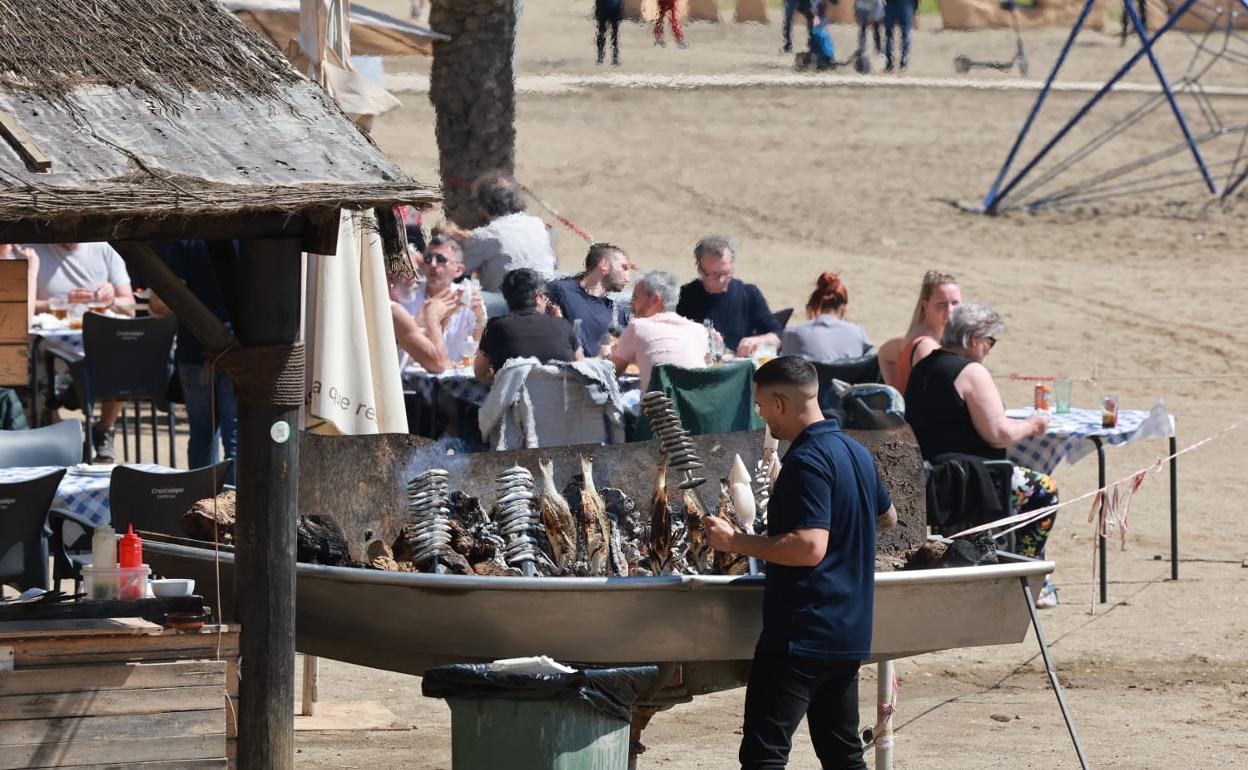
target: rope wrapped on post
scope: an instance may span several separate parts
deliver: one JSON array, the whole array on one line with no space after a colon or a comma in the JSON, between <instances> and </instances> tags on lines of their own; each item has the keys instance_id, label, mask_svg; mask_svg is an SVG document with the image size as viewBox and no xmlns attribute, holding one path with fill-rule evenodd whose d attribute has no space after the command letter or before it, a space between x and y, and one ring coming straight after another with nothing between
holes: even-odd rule
<instances>
[{"instance_id":1,"label":"rope wrapped on post","mask_svg":"<svg viewBox=\"0 0 1248 770\"><path fill-rule=\"evenodd\" d=\"M298 407L304 404L306 391L305 374L305 346L301 340L287 345L243 347L236 343L213 359L211 365L223 369L234 384L236 398L241 401L289 407Z\"/></svg>"}]
</instances>

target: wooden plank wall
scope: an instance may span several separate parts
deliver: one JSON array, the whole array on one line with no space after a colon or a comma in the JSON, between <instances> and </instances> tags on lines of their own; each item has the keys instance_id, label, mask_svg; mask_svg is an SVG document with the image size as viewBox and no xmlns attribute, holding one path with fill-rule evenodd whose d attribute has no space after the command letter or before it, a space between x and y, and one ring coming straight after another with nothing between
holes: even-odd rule
<instances>
[{"instance_id":1,"label":"wooden plank wall","mask_svg":"<svg viewBox=\"0 0 1248 770\"><path fill-rule=\"evenodd\" d=\"M35 277L32 273L33 265L26 259L0 260L0 386L28 385L28 331L33 311L35 282Z\"/></svg>"},{"instance_id":2,"label":"wooden plank wall","mask_svg":"<svg viewBox=\"0 0 1248 770\"><path fill-rule=\"evenodd\" d=\"M234 629L210 627L197 632L157 631L149 634L127 635L58 636L53 633L0 641L13 649L14 671L0 673L0 770L27 770L33 768L101 768L121 765L145 768L227 769L235 767L238 684L238 633Z\"/></svg>"}]
</instances>

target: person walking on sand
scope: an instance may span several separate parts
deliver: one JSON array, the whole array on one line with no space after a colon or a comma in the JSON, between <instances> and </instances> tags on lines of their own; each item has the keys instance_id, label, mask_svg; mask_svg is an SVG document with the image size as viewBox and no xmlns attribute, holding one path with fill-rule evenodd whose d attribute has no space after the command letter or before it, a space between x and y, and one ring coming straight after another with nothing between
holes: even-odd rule
<instances>
[{"instance_id":1,"label":"person walking on sand","mask_svg":"<svg viewBox=\"0 0 1248 770\"><path fill-rule=\"evenodd\" d=\"M655 36L655 46L665 47L664 31L665 19L670 18L670 23L677 48L686 49L687 45L679 18L677 7L677 0L658 0L658 16L655 22L654 32Z\"/></svg>"},{"instance_id":2,"label":"person walking on sand","mask_svg":"<svg viewBox=\"0 0 1248 770\"><path fill-rule=\"evenodd\" d=\"M597 25L596 43L597 47L597 63L602 65L605 61L605 48L608 28L610 30L612 47L612 64L616 66L620 65L619 39L619 29L623 16L623 0L595 0L595 17Z\"/></svg>"},{"instance_id":3,"label":"person walking on sand","mask_svg":"<svg viewBox=\"0 0 1248 770\"><path fill-rule=\"evenodd\" d=\"M901 71L907 71L911 45L911 31L915 16L915 4L913 0L885 0L884 16L886 72L894 72L896 60L894 56L894 28L899 26L900 44L900 53L899 66Z\"/></svg>"},{"instance_id":4,"label":"person walking on sand","mask_svg":"<svg viewBox=\"0 0 1248 770\"><path fill-rule=\"evenodd\" d=\"M767 535L739 533L724 519L706 515L702 523L713 548L766 560L762 628L749 674L739 758L743 770L785 767L796 728L805 716L815 751L824 770L866 770L859 728L858 673L860 662L870 657L877 530L893 527L897 514L870 451L843 433L836 419L825 419L818 402L818 378L812 363L795 356L781 356L761 366L753 375L755 402L773 437L791 441L770 497Z\"/></svg>"}]
</instances>

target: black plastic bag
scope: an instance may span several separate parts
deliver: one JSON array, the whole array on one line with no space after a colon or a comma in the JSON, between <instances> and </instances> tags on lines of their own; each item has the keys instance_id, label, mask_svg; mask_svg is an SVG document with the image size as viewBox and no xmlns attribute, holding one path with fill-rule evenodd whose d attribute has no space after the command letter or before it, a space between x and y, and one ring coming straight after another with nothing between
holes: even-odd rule
<instances>
[{"instance_id":1,"label":"black plastic bag","mask_svg":"<svg viewBox=\"0 0 1248 770\"><path fill-rule=\"evenodd\" d=\"M490 664L452 664L431 669L425 672L422 682L422 694L427 697L443 698L549 701L581 700L608 716L626 722L630 722L632 705L638 696L653 685L658 672L658 666L644 666L582 669L570 674L556 673L543 675L490 671Z\"/></svg>"}]
</instances>

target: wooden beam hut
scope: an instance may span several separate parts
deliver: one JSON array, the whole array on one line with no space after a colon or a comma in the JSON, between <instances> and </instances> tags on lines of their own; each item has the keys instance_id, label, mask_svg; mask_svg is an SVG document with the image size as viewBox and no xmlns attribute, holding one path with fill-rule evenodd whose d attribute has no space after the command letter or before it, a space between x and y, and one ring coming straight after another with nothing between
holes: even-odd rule
<instances>
[{"instance_id":1,"label":"wooden beam hut","mask_svg":"<svg viewBox=\"0 0 1248 770\"><path fill-rule=\"evenodd\" d=\"M234 380L239 403L237 601L244 672L240 692L238 767L282 770L293 766L295 520L298 461L295 428L304 393L300 279L303 251L334 252L340 209L376 209L393 254L403 243L391 211L395 205L436 201L438 192L409 178L358 130L321 87L300 75L277 50L214 0L0 0L0 242L75 242L107 240L122 254L138 282L155 288ZM147 241L184 238L207 240L235 327L232 335L155 256Z\"/></svg>"}]
</instances>

